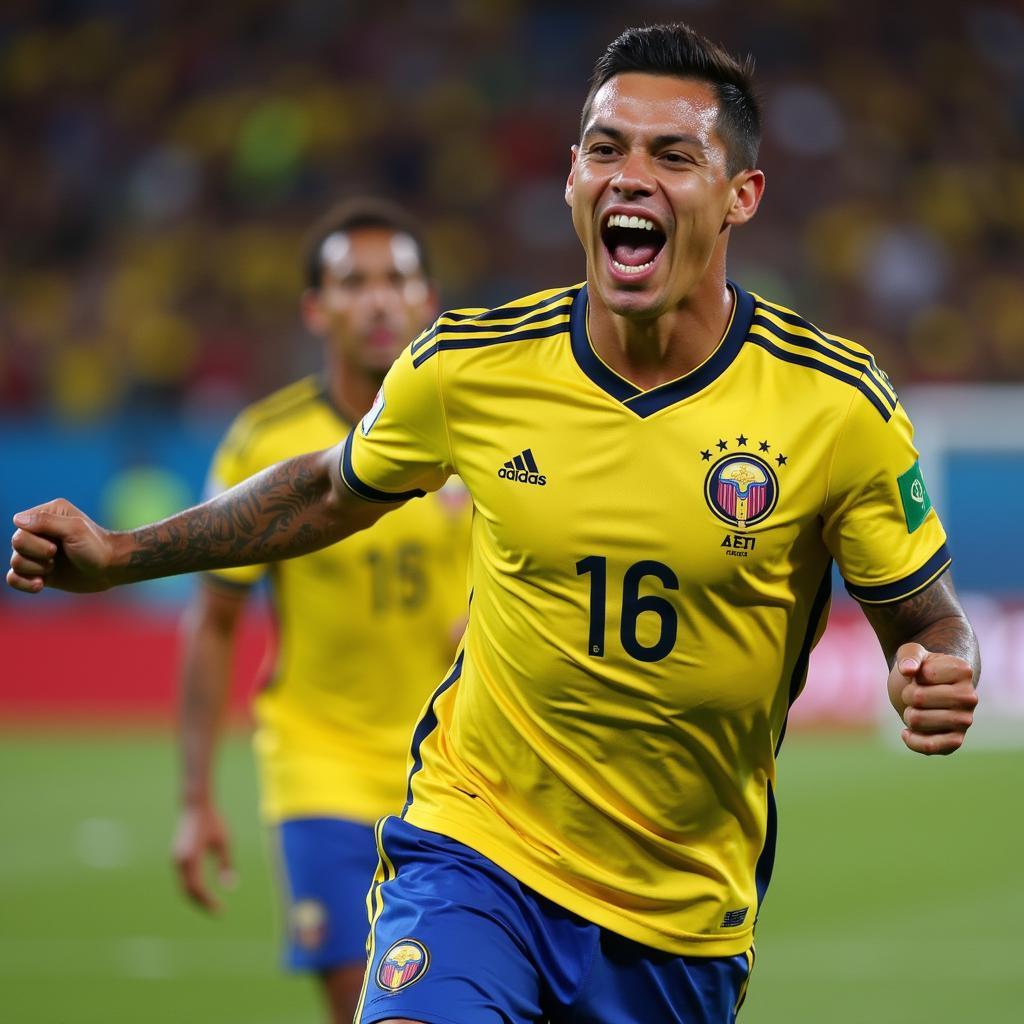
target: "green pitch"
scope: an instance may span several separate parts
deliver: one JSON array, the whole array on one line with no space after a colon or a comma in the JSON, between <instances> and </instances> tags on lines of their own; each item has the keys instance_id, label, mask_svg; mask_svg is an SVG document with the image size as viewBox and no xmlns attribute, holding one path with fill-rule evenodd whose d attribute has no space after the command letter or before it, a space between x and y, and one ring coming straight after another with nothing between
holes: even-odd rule
<instances>
[{"instance_id":1,"label":"green pitch","mask_svg":"<svg viewBox=\"0 0 1024 1024\"><path fill-rule=\"evenodd\" d=\"M758 960L741 1024L955 1024L971 1020L1016 1021L1024 998L1019 923L1024 917L1024 754L967 750L950 759L927 760L865 738L788 739L781 760L779 794L780 841L775 875L758 931ZM313 1024L321 1019L315 994L306 980L286 977L277 968L278 913L263 832L255 820L255 794L247 745L240 738L227 745L222 765L222 801L232 821L240 881L219 918L206 918L177 897L167 853L175 803L174 756L169 739L161 734L29 737L7 734L0 739L0 987L4 1018L24 1024L115 1024L120 1021L172 1024L193 1020L222 1024Z\"/></svg>"}]
</instances>

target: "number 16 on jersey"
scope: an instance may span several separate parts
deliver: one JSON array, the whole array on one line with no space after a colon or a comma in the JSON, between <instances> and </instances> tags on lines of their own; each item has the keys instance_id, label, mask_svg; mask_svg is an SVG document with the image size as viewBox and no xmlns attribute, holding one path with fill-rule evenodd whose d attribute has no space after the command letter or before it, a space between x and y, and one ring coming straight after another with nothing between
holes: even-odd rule
<instances>
[{"instance_id":1,"label":"number 16 on jersey","mask_svg":"<svg viewBox=\"0 0 1024 1024\"><path fill-rule=\"evenodd\" d=\"M640 595L641 582L648 577L653 577L667 590L679 590L679 580L674 571L665 564L652 560L641 560L628 567L622 578L622 611L619 630L622 647L635 660L646 662L657 662L668 656L676 645L678 618L675 608L666 598L653 594ZM575 568L578 576L590 575L590 608L588 642L588 654L593 657L604 657L605 651L607 591L608 583L607 557L592 555L578 561ZM660 624L659 634L655 642L649 645L642 644L637 635L638 620L644 612L657 616Z\"/></svg>"}]
</instances>

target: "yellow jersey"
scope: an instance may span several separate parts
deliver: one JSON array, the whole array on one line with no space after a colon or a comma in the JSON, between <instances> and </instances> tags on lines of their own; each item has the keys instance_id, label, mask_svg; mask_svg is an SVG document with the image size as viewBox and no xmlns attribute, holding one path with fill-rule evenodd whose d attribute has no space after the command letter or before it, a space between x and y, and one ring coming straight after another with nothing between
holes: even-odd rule
<instances>
[{"instance_id":1,"label":"yellow jersey","mask_svg":"<svg viewBox=\"0 0 1024 1024\"><path fill-rule=\"evenodd\" d=\"M792 312L731 285L735 306L727 331L707 361L682 378L644 392L609 369L588 339L586 286L540 292L494 310L448 312L408 348L390 371L376 406L346 440L340 470L347 487L368 500L394 500L437 488L457 473L471 493L474 594L461 659L437 690L415 731L405 819L467 844L560 906L645 945L681 954L730 955L747 950L775 856L775 756L828 612L833 558L856 599L867 602L896 601L926 586L949 565L944 532L924 490L909 422L889 382L865 348L820 331Z\"/></svg>"},{"instance_id":2,"label":"yellow jersey","mask_svg":"<svg viewBox=\"0 0 1024 1024\"><path fill-rule=\"evenodd\" d=\"M303 816L335 816L366 823L402 808L407 756L414 723L434 687L450 665L458 639L452 634L466 613L469 504L458 486L411 504L345 542L306 556L271 564L220 571L210 576L223 583L249 587L268 574L278 637L274 672L255 699L255 745L260 772L262 813L269 822ZM351 428L334 409L319 379L311 376L245 408L232 425L213 460L208 490L215 494L284 459L336 443Z\"/></svg>"}]
</instances>

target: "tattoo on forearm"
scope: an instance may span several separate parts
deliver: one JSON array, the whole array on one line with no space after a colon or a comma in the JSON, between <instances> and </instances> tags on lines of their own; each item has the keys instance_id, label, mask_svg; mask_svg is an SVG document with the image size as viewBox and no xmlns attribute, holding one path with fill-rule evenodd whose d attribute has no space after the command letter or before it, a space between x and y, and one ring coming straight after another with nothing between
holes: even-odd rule
<instances>
[{"instance_id":1,"label":"tattoo on forearm","mask_svg":"<svg viewBox=\"0 0 1024 1024\"><path fill-rule=\"evenodd\" d=\"M133 532L134 547L129 556L128 565L158 576L281 559L309 552L331 541L328 516L324 512L331 485L324 473L318 452L279 463L213 500L151 526Z\"/></svg>"},{"instance_id":2,"label":"tattoo on forearm","mask_svg":"<svg viewBox=\"0 0 1024 1024\"><path fill-rule=\"evenodd\" d=\"M972 665L976 684L980 673L980 657L977 639L957 597L948 572L921 592L903 601L883 606L864 606L865 612L881 642L888 662L892 664L899 646L908 642L917 642L929 650L953 655L962 658Z\"/></svg>"},{"instance_id":3,"label":"tattoo on forearm","mask_svg":"<svg viewBox=\"0 0 1024 1024\"><path fill-rule=\"evenodd\" d=\"M973 664L977 654L977 644L973 630L965 618L959 617L941 620L923 630L911 639L920 643L929 650L955 655Z\"/></svg>"}]
</instances>

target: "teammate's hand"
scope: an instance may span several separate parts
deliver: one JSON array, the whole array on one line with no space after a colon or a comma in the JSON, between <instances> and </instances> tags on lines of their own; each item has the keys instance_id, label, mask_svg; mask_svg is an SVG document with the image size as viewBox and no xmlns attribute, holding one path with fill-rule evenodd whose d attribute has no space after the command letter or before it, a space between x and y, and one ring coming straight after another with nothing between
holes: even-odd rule
<instances>
[{"instance_id":1,"label":"teammate's hand","mask_svg":"<svg viewBox=\"0 0 1024 1024\"><path fill-rule=\"evenodd\" d=\"M900 647L888 679L888 697L906 725L901 736L907 747L916 752L929 755L952 753L962 745L966 732L973 722L973 712L978 702L978 696L973 684L973 670L967 661L956 656L928 651L920 644L908 643Z\"/></svg>"},{"instance_id":2,"label":"teammate's hand","mask_svg":"<svg viewBox=\"0 0 1024 1024\"><path fill-rule=\"evenodd\" d=\"M38 593L46 587L82 593L101 591L114 585L109 572L113 559L112 533L99 526L66 500L58 499L16 514L13 522L18 528L12 538L13 552L6 581L12 588L28 593Z\"/></svg>"},{"instance_id":3,"label":"teammate's hand","mask_svg":"<svg viewBox=\"0 0 1024 1024\"><path fill-rule=\"evenodd\" d=\"M180 816L173 844L173 860L178 876L179 883L185 895L197 905L211 912L218 912L222 905L209 888L204 875L204 858L208 853L215 859L218 869L218 881L224 889L234 888L235 878L232 864L229 833L217 810L209 803L184 809Z\"/></svg>"}]
</instances>

